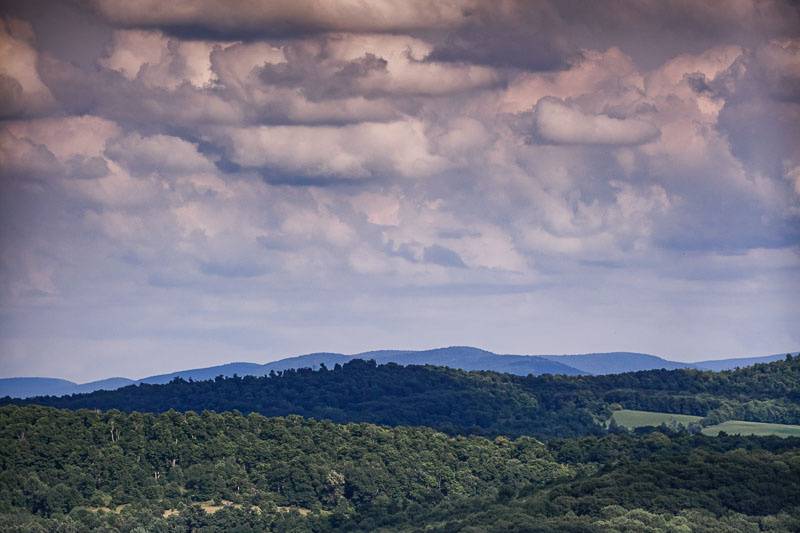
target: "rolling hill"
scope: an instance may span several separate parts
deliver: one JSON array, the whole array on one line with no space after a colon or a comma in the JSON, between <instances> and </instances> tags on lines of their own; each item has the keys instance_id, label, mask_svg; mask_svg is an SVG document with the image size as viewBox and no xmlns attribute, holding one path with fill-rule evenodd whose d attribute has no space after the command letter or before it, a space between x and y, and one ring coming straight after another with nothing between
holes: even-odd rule
<instances>
[{"instance_id":1,"label":"rolling hill","mask_svg":"<svg viewBox=\"0 0 800 533\"><path fill-rule=\"evenodd\" d=\"M597 375L613 374L636 371L664 369L670 370L684 368L696 368L695 364L670 361L654 355L640 353L622 352L615 352L611 353L600 353L573 355L554 355L540 356L546 359L566 365L588 374Z\"/></svg>"},{"instance_id":2,"label":"rolling hill","mask_svg":"<svg viewBox=\"0 0 800 533\"><path fill-rule=\"evenodd\" d=\"M115 390L121 387L136 383L136 381L119 377L111 378L80 384L67 380L54 378L32 377L21 377L17 378L6 378L0 379L0 397L7 396L17 398L24 398L36 396L58 396L72 394L87 393L99 390Z\"/></svg>"},{"instance_id":3,"label":"rolling hill","mask_svg":"<svg viewBox=\"0 0 800 533\"><path fill-rule=\"evenodd\" d=\"M48 405L54 407L148 412L179 411L224 411L255 412L267 416L298 415L337 422L366 422L392 426L428 426L450 434L508 435L530 435L539 438L568 437L602 432L614 406L625 409L702 416L713 422L736 420L797 425L800 421L800 356L786 360L725 372L701 371L695 369L657 370L595 376L516 375L491 372L469 372L437 366L381 364L356 358L327 370L291 369L272 377L249 376L198 381L177 379L167 384L143 384L71 396L0 400L0 404L8 403Z\"/></svg>"},{"instance_id":4,"label":"rolling hill","mask_svg":"<svg viewBox=\"0 0 800 533\"><path fill-rule=\"evenodd\" d=\"M681 363L644 353L620 352L566 355L528 355L498 354L469 346L454 346L427 350L379 350L350 355L328 352L320 352L285 358L264 364L245 362L236 362L202 368L189 369L146 377L138 380L118 377L80 384L63 379L38 377L0 378L0 397L21 398L50 395L57 396L90 392L97 390L112 390L131 384L165 384L176 378L196 381L213 379L218 376L262 376L289 369L309 368L318 369L322 363L329 368L355 359L372 359L381 364L387 363L442 366L464 370L485 370L524 376L529 374L592 375L604 375L646 370L692 368L719 371L779 360L786 356L782 354L767 356L704 361L693 363Z\"/></svg>"},{"instance_id":5,"label":"rolling hill","mask_svg":"<svg viewBox=\"0 0 800 533\"><path fill-rule=\"evenodd\" d=\"M536 375L547 374L580 375L588 373L567 364L538 356L516 355L502 355L473 347L461 346L456 346L420 351L382 351L361 353L353 357L364 359L372 359L381 364L392 362L403 365L427 365L442 366L464 370L487 370L524 376L530 374Z\"/></svg>"},{"instance_id":6,"label":"rolling hill","mask_svg":"<svg viewBox=\"0 0 800 533\"><path fill-rule=\"evenodd\" d=\"M785 353L756 357L733 358L727 359L702 361L693 363L693 366L706 370L720 371L725 370L731 370L756 364L767 363L784 359Z\"/></svg>"}]
</instances>

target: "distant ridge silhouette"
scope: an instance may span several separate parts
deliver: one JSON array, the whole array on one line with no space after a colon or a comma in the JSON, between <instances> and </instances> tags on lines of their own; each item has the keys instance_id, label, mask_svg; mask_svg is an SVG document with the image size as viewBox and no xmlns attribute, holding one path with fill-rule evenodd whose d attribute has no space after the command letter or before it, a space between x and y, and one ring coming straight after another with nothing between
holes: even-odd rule
<instances>
[{"instance_id":1,"label":"distant ridge silhouette","mask_svg":"<svg viewBox=\"0 0 800 533\"><path fill-rule=\"evenodd\" d=\"M671 361L651 354L624 352L560 355L530 355L498 354L470 346L452 346L425 350L376 350L350 355L328 352L321 352L289 357L263 364L246 362L235 362L203 368L190 369L147 377L139 380L117 377L80 384L64 379L41 377L0 378L0 397L8 396L18 398L49 395L57 396L103 390L112 390L128 385L141 383L156 384L167 383L176 378L199 381L213 379L218 376L249 375L259 376L288 369L307 368L318 369L321 364L332 367L355 358L375 360L379 364L394 363L404 365L425 365L444 366L471 371L483 370L523 375L533 374L594 375L611 374L646 370L691 368L720 371L783 359L785 354L703 361L688 363Z\"/></svg>"}]
</instances>

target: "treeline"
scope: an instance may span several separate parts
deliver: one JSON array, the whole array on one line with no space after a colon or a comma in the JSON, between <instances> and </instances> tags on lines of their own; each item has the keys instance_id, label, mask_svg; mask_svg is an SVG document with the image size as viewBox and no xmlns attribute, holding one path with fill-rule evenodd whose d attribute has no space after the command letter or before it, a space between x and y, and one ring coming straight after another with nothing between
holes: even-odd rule
<instances>
[{"instance_id":1,"label":"treeline","mask_svg":"<svg viewBox=\"0 0 800 533\"><path fill-rule=\"evenodd\" d=\"M602 432L600 421L605 415L593 413L582 404L565 404L555 410L541 404L537 395L521 386L521 377L487 372L467 372L440 367L383 365L357 359L342 365L316 371L308 369L288 370L262 377L236 377L194 382L177 379L166 385L137 385L116 390L61 397L45 397L7 401L22 404L37 404L69 409L90 408L146 412L182 411L195 410L255 412L268 416L282 416L293 414L338 422L365 422L393 426L428 426L452 435L459 434L551 437L589 434Z\"/></svg>"},{"instance_id":2,"label":"treeline","mask_svg":"<svg viewBox=\"0 0 800 533\"><path fill-rule=\"evenodd\" d=\"M496 493L502 487L519 489L574 475L574 468L557 463L544 445L530 438L488 440L476 437L450 437L426 428L387 428L364 424L342 425L296 417L266 418L258 414L171 412L158 415L134 413L56 410L51 408L4 406L0 410L0 512L7 514L21 511L44 517L68 514L77 508L111 509L134 504L162 513L169 509L180 510L199 502L227 501L242 507L257 506L261 510L294 509L340 521L355 517L380 516L384 519L414 508L429 507L446 500Z\"/></svg>"},{"instance_id":3,"label":"treeline","mask_svg":"<svg viewBox=\"0 0 800 533\"><path fill-rule=\"evenodd\" d=\"M290 531L746 531L796 531L800 523L800 440L728 436L712 437L658 430L553 440L547 446L531 438L450 437L426 428L389 428L366 424L338 424L295 417L269 419L257 414L173 412L158 414L59 410L35 406L0 407L0 531Z\"/></svg>"},{"instance_id":4,"label":"treeline","mask_svg":"<svg viewBox=\"0 0 800 533\"><path fill-rule=\"evenodd\" d=\"M542 407L557 410L565 405L587 407L595 413L601 412L603 406L619 406L629 409L666 412L710 417L709 423L714 424L733 419L789 424L800 424L800 356L787 355L785 360L733 370L717 372L690 369L670 370L656 370L599 376L531 376L520 378L523 388L536 396Z\"/></svg>"},{"instance_id":5,"label":"treeline","mask_svg":"<svg viewBox=\"0 0 800 533\"><path fill-rule=\"evenodd\" d=\"M650 428L633 434L615 433L606 436L552 441L548 448L560 462L574 466L580 473L576 477L553 482L545 488L502 492L498 498L484 498L469 502L444 503L421 517L420 521L431 525L424 530L439 532L634 532L755 533L765 531L786 533L800 531L800 440L793 439L723 436L713 438Z\"/></svg>"},{"instance_id":6,"label":"treeline","mask_svg":"<svg viewBox=\"0 0 800 533\"><path fill-rule=\"evenodd\" d=\"M471 372L428 366L377 365L371 361L355 360L332 369L287 371L262 377L235 377L196 382L177 379L167 385L142 385L78 395L21 400L3 399L5 403L38 404L70 409L91 408L146 412L201 410L255 412L268 416L298 415L341 422L366 422L392 426L428 426L449 434L532 436L543 439L603 433L612 406L714 417L715 422L736 419L793 424L800 423L800 357L787 356L787 360L731 371L659 370L604 376L517 376L487 372Z\"/></svg>"}]
</instances>

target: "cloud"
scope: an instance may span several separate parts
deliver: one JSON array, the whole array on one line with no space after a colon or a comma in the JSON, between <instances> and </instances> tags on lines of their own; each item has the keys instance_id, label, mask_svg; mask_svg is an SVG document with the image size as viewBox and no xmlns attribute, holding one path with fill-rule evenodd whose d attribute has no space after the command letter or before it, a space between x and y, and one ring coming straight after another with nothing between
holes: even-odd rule
<instances>
[{"instance_id":1,"label":"cloud","mask_svg":"<svg viewBox=\"0 0 800 533\"><path fill-rule=\"evenodd\" d=\"M582 2L232 2L68 2L33 1L11 5L0 33L0 113L0 310L7 319L0 333L0 372L46 373L52 360L74 361L77 375L128 369L122 360L139 349L154 355L136 360L142 366L209 364L235 358L257 360L316 349L354 351L390 345L472 343L503 351L590 351L627 348L699 356L731 350L778 351L798 342L798 310L786 296L797 293L800 265L798 45L800 8L779 0L709 3L620 1L609 6Z\"/></svg>"},{"instance_id":2,"label":"cloud","mask_svg":"<svg viewBox=\"0 0 800 533\"><path fill-rule=\"evenodd\" d=\"M48 89L42 82L36 69L38 59L31 26L26 22L14 19L0 19L0 118L36 115L52 109L53 99Z\"/></svg>"},{"instance_id":3,"label":"cloud","mask_svg":"<svg viewBox=\"0 0 800 533\"><path fill-rule=\"evenodd\" d=\"M456 252L440 245L436 244L424 248L422 258L423 261L447 267L467 268L462 259Z\"/></svg>"},{"instance_id":4,"label":"cloud","mask_svg":"<svg viewBox=\"0 0 800 533\"><path fill-rule=\"evenodd\" d=\"M114 35L114 47L109 55L101 59L100 63L107 68L120 72L129 80L140 78L147 86L175 88L182 83L188 83L196 87L204 87L214 81L214 75L211 69L210 55L214 44L202 41L184 41L168 39L159 32L135 31L116 31Z\"/></svg>"},{"instance_id":5,"label":"cloud","mask_svg":"<svg viewBox=\"0 0 800 533\"><path fill-rule=\"evenodd\" d=\"M87 157L79 155L71 156L67 161L67 174L71 177L78 179L94 179L106 176L109 172L109 167L106 160L101 157Z\"/></svg>"},{"instance_id":6,"label":"cloud","mask_svg":"<svg viewBox=\"0 0 800 533\"><path fill-rule=\"evenodd\" d=\"M334 31L369 32L398 32L419 29L439 29L460 25L465 21L474 2L469 0L448 0L431 4L423 0L412 0L404 2L380 1L366 3L349 0L334 3L320 2L313 0L284 0L266 3L250 2L227 2L220 0L205 0L201 1L179 0L165 4L156 0L133 3L117 0L95 0L94 4L103 15L114 23L130 27L163 27L177 32L200 33L223 36L275 36Z\"/></svg>"},{"instance_id":7,"label":"cloud","mask_svg":"<svg viewBox=\"0 0 800 533\"><path fill-rule=\"evenodd\" d=\"M200 153L195 145L177 137L162 135L144 136L135 133L121 138L115 139L108 144L105 151L105 155L133 171L141 173L156 172L167 174L178 173L209 172L214 170L214 165Z\"/></svg>"},{"instance_id":8,"label":"cloud","mask_svg":"<svg viewBox=\"0 0 800 533\"><path fill-rule=\"evenodd\" d=\"M260 169L268 177L274 176L277 180L291 183L292 176L300 176L352 180L389 175L416 177L429 175L441 169L445 162L430 151L423 124L417 121L405 121L384 124L368 123L338 127L279 126L244 129L232 129L221 131L218 135L219 142L226 145L231 160L242 167Z\"/></svg>"},{"instance_id":9,"label":"cloud","mask_svg":"<svg viewBox=\"0 0 800 533\"><path fill-rule=\"evenodd\" d=\"M635 145L647 143L657 139L660 133L658 128L649 122L633 118L620 119L607 116L586 114L576 107L567 105L554 98L544 98L538 102L533 113L536 138L542 141L557 144L596 145Z\"/></svg>"},{"instance_id":10,"label":"cloud","mask_svg":"<svg viewBox=\"0 0 800 533\"><path fill-rule=\"evenodd\" d=\"M332 36L296 42L283 47L285 62L268 63L259 70L260 79L265 85L300 87L309 100L314 101L357 95L373 98L384 96L412 96L441 95L488 88L499 85L501 78L493 69L472 65L439 63L426 60L431 51L430 44L419 39L393 35L357 35L337 34Z\"/></svg>"},{"instance_id":11,"label":"cloud","mask_svg":"<svg viewBox=\"0 0 800 533\"><path fill-rule=\"evenodd\" d=\"M5 131L0 133L0 172L6 177L17 180L23 179L46 179L58 173L61 169L59 162L55 156L44 146L25 138L20 138L9 132Z\"/></svg>"}]
</instances>

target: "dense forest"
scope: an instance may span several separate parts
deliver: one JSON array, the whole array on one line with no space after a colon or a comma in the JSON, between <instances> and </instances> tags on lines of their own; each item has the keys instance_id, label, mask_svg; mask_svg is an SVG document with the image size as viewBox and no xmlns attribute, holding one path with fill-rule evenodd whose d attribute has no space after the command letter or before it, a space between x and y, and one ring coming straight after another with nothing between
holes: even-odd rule
<instances>
[{"instance_id":1,"label":"dense forest","mask_svg":"<svg viewBox=\"0 0 800 533\"><path fill-rule=\"evenodd\" d=\"M800 357L787 356L786 360L731 371L657 370L602 376L518 376L488 372L468 372L440 367L384 365L358 360L323 370L288 370L262 377L236 377L194 382L177 379L166 385L135 385L116 390L59 397L45 397L22 400L3 399L5 403L37 404L63 408L116 409L129 412L201 411L205 410L255 412L268 416L297 415L340 422L365 422L393 426L428 426L449 434L532 436L542 439L598 434L604 431L612 408L619 407L705 416L713 423L733 419L794 424L800 423Z\"/></svg>"},{"instance_id":2,"label":"dense forest","mask_svg":"<svg viewBox=\"0 0 800 533\"><path fill-rule=\"evenodd\" d=\"M0 407L0 530L59 531L266 531L390 530L477 531L794 531L800 524L800 440L730 436L708 437L659 429L630 434L615 431L602 436L554 440L546 445L529 437L453 437L427 428L389 428L367 424L343 424L292 417L267 418L256 414L174 412L154 414L63 410L34 406Z\"/></svg>"},{"instance_id":3,"label":"dense forest","mask_svg":"<svg viewBox=\"0 0 800 533\"><path fill-rule=\"evenodd\" d=\"M439 367L384 365L358 360L319 371L291 370L262 377L236 377L194 382L177 379L168 384L130 386L115 391L24 400L3 399L0 414L0 531L239 532L411 531L458 532L508 531L617 532L791 532L800 530L800 438L698 435L696 428L641 428L632 432L608 423L610 412L621 407L702 415L704 424L732 418L797 423L800 387L800 357L787 356L786 360L727 372L687 370L651 371L605 376L517 376L487 372L467 372Z\"/></svg>"}]
</instances>

